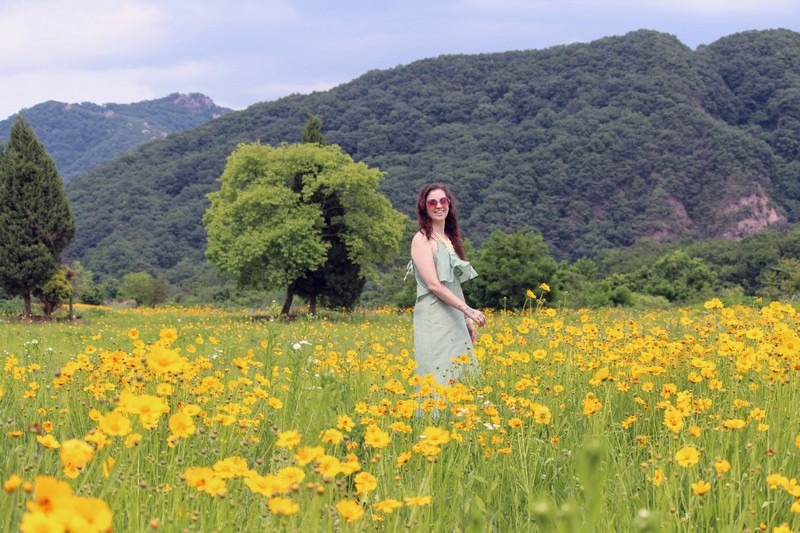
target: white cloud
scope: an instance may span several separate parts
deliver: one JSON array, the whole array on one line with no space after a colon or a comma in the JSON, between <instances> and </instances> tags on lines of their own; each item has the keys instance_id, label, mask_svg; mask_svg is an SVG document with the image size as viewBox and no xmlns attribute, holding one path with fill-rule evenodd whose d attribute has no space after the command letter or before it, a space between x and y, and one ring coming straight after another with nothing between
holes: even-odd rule
<instances>
[{"instance_id":1,"label":"white cloud","mask_svg":"<svg viewBox=\"0 0 800 533\"><path fill-rule=\"evenodd\" d=\"M168 19L166 13L156 5L143 2L109 2L101 0L84 0L65 2L56 0L4 3L0 10L0 69L28 69L43 65L79 64L98 59L132 55L141 50L151 50L160 46L167 36L164 25Z\"/></svg>"}]
</instances>

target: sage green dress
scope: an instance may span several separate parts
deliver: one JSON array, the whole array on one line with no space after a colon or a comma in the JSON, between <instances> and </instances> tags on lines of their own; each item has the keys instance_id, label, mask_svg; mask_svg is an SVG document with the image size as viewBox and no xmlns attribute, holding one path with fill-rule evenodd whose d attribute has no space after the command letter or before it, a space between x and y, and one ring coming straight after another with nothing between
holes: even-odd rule
<instances>
[{"instance_id":1,"label":"sage green dress","mask_svg":"<svg viewBox=\"0 0 800 533\"><path fill-rule=\"evenodd\" d=\"M408 268L414 270L417 286L417 295L414 310L414 335L415 357L418 366L415 372L422 376L432 373L438 383L446 386L452 380L459 380L465 373L477 370L477 362L473 354L473 348L463 313L457 309L446 304L429 290L411 261ZM443 244L437 242L437 250L433 257L439 280L457 296L463 300L462 284L478 275L470 263L449 252ZM455 363L451 361L465 354L470 357L468 363Z\"/></svg>"}]
</instances>

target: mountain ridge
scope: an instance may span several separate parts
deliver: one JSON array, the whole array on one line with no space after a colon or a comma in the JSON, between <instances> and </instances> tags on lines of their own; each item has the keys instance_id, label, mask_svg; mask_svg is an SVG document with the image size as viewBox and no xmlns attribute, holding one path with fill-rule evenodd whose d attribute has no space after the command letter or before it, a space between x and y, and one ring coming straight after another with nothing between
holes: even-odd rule
<instances>
[{"instance_id":1,"label":"mountain ridge","mask_svg":"<svg viewBox=\"0 0 800 533\"><path fill-rule=\"evenodd\" d=\"M55 161L63 180L66 182L123 153L150 141L163 138L172 133L191 129L225 114L232 110L216 105L211 98L200 93L173 93L165 97L126 104L115 103L97 104L89 102L77 103L67 103L51 100L24 109L0 122L0 139L6 139L17 114L21 114L30 124L47 151Z\"/></svg>"}]
</instances>

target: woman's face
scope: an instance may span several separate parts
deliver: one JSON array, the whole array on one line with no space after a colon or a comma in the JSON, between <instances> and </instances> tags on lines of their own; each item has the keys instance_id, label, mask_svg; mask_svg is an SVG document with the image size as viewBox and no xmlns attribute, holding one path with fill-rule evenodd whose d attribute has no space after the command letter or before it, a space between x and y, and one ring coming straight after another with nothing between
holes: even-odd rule
<instances>
[{"instance_id":1,"label":"woman's face","mask_svg":"<svg viewBox=\"0 0 800 533\"><path fill-rule=\"evenodd\" d=\"M444 221L449 212L450 202L449 198L442 189L433 189L428 194L426 200L426 207L428 216L435 221L440 220Z\"/></svg>"}]
</instances>

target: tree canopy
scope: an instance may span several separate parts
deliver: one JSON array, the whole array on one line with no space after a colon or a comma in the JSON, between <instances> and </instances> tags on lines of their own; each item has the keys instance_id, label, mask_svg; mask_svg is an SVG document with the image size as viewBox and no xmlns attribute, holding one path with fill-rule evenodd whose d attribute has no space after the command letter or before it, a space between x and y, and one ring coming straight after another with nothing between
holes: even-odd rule
<instances>
[{"instance_id":1,"label":"tree canopy","mask_svg":"<svg viewBox=\"0 0 800 533\"><path fill-rule=\"evenodd\" d=\"M334 248L328 236L334 235L340 240L348 260L368 274L372 264L386 262L396 251L403 231L404 215L394 210L388 200L377 191L383 173L362 163L357 163L337 146L308 143L273 147L256 143L241 146L231 154L220 178L220 190L208 194L211 204L203 219L208 235L207 258L222 271L232 274L243 287L271 289L285 287L288 295L282 312L288 313L297 282L326 265Z\"/></svg>"}]
</instances>

